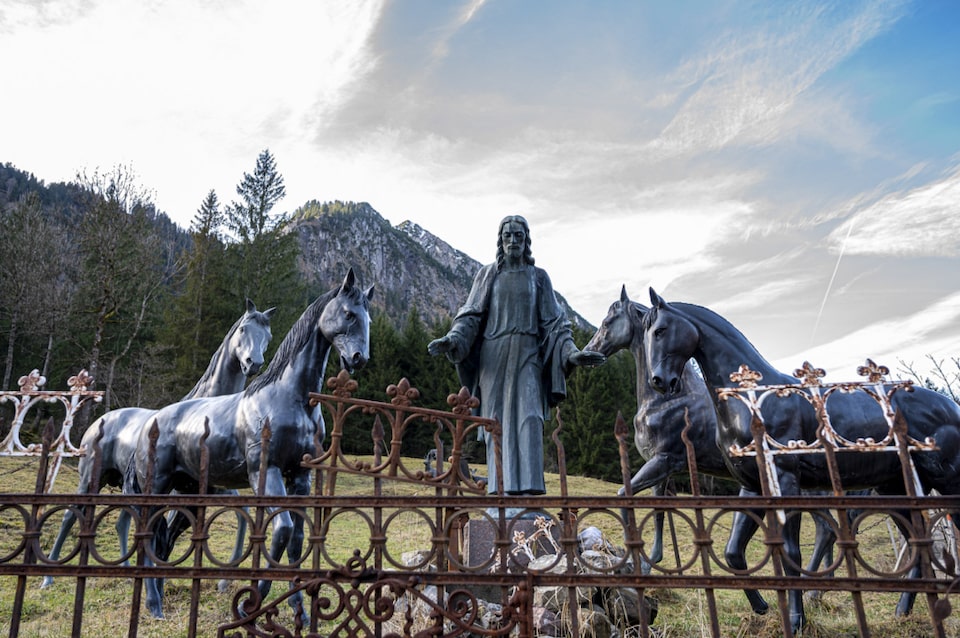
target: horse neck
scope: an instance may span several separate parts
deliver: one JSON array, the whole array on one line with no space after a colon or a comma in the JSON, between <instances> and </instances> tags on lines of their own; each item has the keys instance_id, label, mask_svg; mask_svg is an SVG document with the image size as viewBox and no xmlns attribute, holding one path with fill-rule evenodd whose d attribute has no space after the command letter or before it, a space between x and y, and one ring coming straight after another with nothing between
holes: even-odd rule
<instances>
[{"instance_id":1,"label":"horse neck","mask_svg":"<svg viewBox=\"0 0 960 638\"><path fill-rule=\"evenodd\" d=\"M636 371L636 393L638 409L648 401L659 398L659 394L650 386L648 371L644 349L642 325L631 320L632 333L629 349L634 358Z\"/></svg>"},{"instance_id":2,"label":"horse neck","mask_svg":"<svg viewBox=\"0 0 960 638\"><path fill-rule=\"evenodd\" d=\"M695 324L699 333L699 344L693 355L700 367L707 385L712 389L737 385L730 378L730 374L736 372L742 364L762 374L764 384L789 383L793 380L777 370L764 358L741 332L726 320L712 311L699 306L678 303L673 305Z\"/></svg>"},{"instance_id":3,"label":"horse neck","mask_svg":"<svg viewBox=\"0 0 960 638\"><path fill-rule=\"evenodd\" d=\"M240 392L244 388L245 377L236 358L228 354L230 334L228 335L211 359L206 370L194 387L182 400L194 398L218 396Z\"/></svg>"}]
</instances>

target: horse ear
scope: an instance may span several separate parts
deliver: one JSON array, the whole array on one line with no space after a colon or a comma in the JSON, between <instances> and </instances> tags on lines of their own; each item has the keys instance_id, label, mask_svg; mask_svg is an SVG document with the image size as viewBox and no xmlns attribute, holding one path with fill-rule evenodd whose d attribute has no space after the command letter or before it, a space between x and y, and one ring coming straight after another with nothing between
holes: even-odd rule
<instances>
[{"instance_id":1,"label":"horse ear","mask_svg":"<svg viewBox=\"0 0 960 638\"><path fill-rule=\"evenodd\" d=\"M367 300L371 300L374 292L374 285L372 285L363 293Z\"/></svg>"},{"instance_id":2,"label":"horse ear","mask_svg":"<svg viewBox=\"0 0 960 638\"><path fill-rule=\"evenodd\" d=\"M271 307L263 312L262 314L269 319L272 317L276 310L276 307Z\"/></svg>"},{"instance_id":3,"label":"horse ear","mask_svg":"<svg viewBox=\"0 0 960 638\"><path fill-rule=\"evenodd\" d=\"M625 286L625 284L622 285L620 300L623 303L625 303L629 301L629 300Z\"/></svg>"},{"instance_id":4,"label":"horse ear","mask_svg":"<svg viewBox=\"0 0 960 638\"><path fill-rule=\"evenodd\" d=\"M246 298L245 300L246 308L246 312L250 313L255 312L256 312L256 308L255 304L250 298Z\"/></svg>"},{"instance_id":5,"label":"horse ear","mask_svg":"<svg viewBox=\"0 0 960 638\"><path fill-rule=\"evenodd\" d=\"M650 287L649 291L650 293L650 298L652 307L657 308L663 308L666 304L665 300L657 294L653 287Z\"/></svg>"},{"instance_id":6,"label":"horse ear","mask_svg":"<svg viewBox=\"0 0 960 638\"><path fill-rule=\"evenodd\" d=\"M347 290L353 287L355 283L355 275L352 267L350 267L347 272L343 282L341 286L341 291Z\"/></svg>"}]
</instances>

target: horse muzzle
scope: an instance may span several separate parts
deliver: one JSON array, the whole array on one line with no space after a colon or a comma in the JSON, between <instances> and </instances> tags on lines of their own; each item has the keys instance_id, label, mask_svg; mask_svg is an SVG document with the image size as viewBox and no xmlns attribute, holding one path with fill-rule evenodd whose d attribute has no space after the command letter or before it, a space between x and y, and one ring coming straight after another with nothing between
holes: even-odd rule
<instances>
[{"instance_id":1,"label":"horse muzzle","mask_svg":"<svg viewBox=\"0 0 960 638\"><path fill-rule=\"evenodd\" d=\"M357 369L361 368L368 362L368 357L360 352L356 352L351 356L341 355L340 358L341 368L352 374Z\"/></svg>"},{"instance_id":2,"label":"horse muzzle","mask_svg":"<svg viewBox=\"0 0 960 638\"><path fill-rule=\"evenodd\" d=\"M670 395L679 394L682 390L682 384L679 376L662 376L657 374L653 374L650 379L650 386L656 391L661 394Z\"/></svg>"},{"instance_id":3,"label":"horse muzzle","mask_svg":"<svg viewBox=\"0 0 960 638\"><path fill-rule=\"evenodd\" d=\"M258 374L263 364L263 360L255 361L248 357L241 365L241 371L247 378Z\"/></svg>"}]
</instances>

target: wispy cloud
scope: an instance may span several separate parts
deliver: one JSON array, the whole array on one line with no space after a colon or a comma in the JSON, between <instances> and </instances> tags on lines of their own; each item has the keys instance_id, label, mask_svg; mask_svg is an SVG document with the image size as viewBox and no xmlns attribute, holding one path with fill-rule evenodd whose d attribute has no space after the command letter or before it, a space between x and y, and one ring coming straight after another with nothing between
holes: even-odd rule
<instances>
[{"instance_id":1,"label":"wispy cloud","mask_svg":"<svg viewBox=\"0 0 960 638\"><path fill-rule=\"evenodd\" d=\"M830 382L854 379L856 368L869 358L894 370L900 361L918 364L918 368L925 368L923 361L927 356L960 351L960 336L950 328L960 322L960 293L954 293L905 316L880 321L866 325L835 340L797 354L784 357L777 362L778 367L797 366L803 358L831 373Z\"/></svg>"},{"instance_id":2,"label":"wispy cloud","mask_svg":"<svg viewBox=\"0 0 960 638\"><path fill-rule=\"evenodd\" d=\"M449 52L449 45L450 41L462 27L470 22L476 14L486 2L486 0L468 0L457 14L454 20L442 30L442 33L434 45L433 50L433 56L436 61L446 57Z\"/></svg>"},{"instance_id":3,"label":"wispy cloud","mask_svg":"<svg viewBox=\"0 0 960 638\"><path fill-rule=\"evenodd\" d=\"M841 60L870 39L887 29L903 13L902 2L857 4L849 3L830 9L815 5L793 6L789 11L773 8L768 19L727 30L720 34L701 56L690 60L675 72L699 88L685 97L676 114L652 146L669 153L701 152L721 148L731 144L768 144L778 139L783 129L782 122L793 109L798 97Z\"/></svg>"},{"instance_id":4,"label":"wispy cloud","mask_svg":"<svg viewBox=\"0 0 960 638\"><path fill-rule=\"evenodd\" d=\"M833 245L844 247L846 254L960 257L960 202L960 167L954 167L953 171L945 175L941 179L910 190L890 193L878 201L855 212L847 222L835 230L829 238Z\"/></svg>"}]
</instances>

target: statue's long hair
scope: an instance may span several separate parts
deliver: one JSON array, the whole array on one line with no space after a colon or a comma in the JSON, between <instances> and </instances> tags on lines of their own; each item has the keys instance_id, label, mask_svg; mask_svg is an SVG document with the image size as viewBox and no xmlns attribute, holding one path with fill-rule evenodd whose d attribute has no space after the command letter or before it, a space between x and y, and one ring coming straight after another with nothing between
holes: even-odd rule
<instances>
[{"instance_id":1,"label":"statue's long hair","mask_svg":"<svg viewBox=\"0 0 960 638\"><path fill-rule=\"evenodd\" d=\"M525 264L534 265L535 261L532 255L531 246L531 240L529 226L525 218L519 215L513 215L505 217L501 222L498 229L497 242L497 254L496 259L497 267L497 271L502 270L505 259L501 236L504 228L506 224L512 222L519 223L523 228L525 235L525 244L522 259Z\"/></svg>"}]
</instances>

